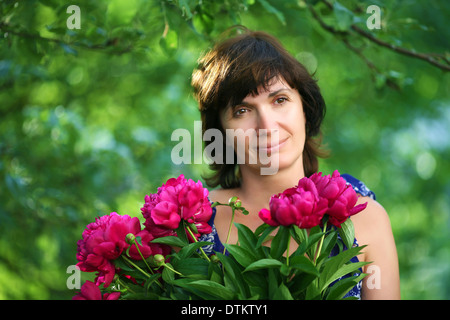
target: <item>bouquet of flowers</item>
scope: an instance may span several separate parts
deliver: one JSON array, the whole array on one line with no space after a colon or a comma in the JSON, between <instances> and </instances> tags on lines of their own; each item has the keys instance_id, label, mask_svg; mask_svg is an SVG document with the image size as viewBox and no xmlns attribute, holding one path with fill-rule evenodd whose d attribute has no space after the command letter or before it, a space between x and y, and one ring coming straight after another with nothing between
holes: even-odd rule
<instances>
[{"instance_id":1,"label":"bouquet of flowers","mask_svg":"<svg viewBox=\"0 0 450 320\"><path fill-rule=\"evenodd\" d=\"M271 197L269 208L262 208L258 214L262 224L254 231L242 224L233 223L235 211L248 214L238 197L232 197L228 203L211 203L208 197L208 191L201 183L186 179L183 175L170 179L158 189L156 194L147 195L141 211L145 221L142 225L139 218L113 213L99 217L87 226L77 244L77 265L83 272L97 272L94 282L86 281L73 299L226 299L296 299L300 300L319 299L341 299L365 276L360 269L367 262L353 262L352 258L359 254L365 246L354 246L354 227L349 217L365 209L367 204L356 205L358 196L336 170L330 177L319 173L301 179L297 185ZM231 229L234 225L238 231L238 242L234 244L224 243L225 251L207 255L202 248L213 243L199 240L201 235L211 233L212 229L208 223L212 215L212 207L221 205L232 207ZM292 240L299 244L295 250L290 250ZM268 239L272 239L270 247L263 245Z\"/></svg>"}]
</instances>

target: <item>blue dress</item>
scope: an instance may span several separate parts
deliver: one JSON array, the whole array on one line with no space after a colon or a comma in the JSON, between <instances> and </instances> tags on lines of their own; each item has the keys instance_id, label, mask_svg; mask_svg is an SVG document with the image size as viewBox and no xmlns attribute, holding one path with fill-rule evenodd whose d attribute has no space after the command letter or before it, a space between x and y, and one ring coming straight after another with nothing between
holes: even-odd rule
<instances>
[{"instance_id":1,"label":"blue dress","mask_svg":"<svg viewBox=\"0 0 450 320\"><path fill-rule=\"evenodd\" d=\"M199 239L199 241L203 241L212 242L213 244L203 247L204 252L209 255L218 252L224 252L224 246L220 240L216 229L214 223L216 213L216 209L214 206L211 218L208 223L212 228L212 233L202 235ZM364 183L359 180L348 174L342 174L341 176L352 186L355 191L362 196L367 196L375 200L376 198L374 192L368 189ZM344 297L355 297L360 299L361 295L361 288L362 284L360 281L356 286L351 289ZM339 247L336 245L331 252L330 256L336 256L339 252ZM356 255L350 260L355 263L360 261L359 260ZM355 237L354 246L358 246L358 243ZM346 277L343 277L335 281L338 281ZM339 236L338 235L338 240L342 241ZM342 244L345 250L347 248Z\"/></svg>"}]
</instances>

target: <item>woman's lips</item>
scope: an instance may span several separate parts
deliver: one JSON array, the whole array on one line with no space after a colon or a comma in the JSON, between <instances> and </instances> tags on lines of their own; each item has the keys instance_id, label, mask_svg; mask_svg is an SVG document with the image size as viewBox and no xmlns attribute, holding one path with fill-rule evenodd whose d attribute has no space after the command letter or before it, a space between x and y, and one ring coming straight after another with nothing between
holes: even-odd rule
<instances>
[{"instance_id":1,"label":"woman's lips","mask_svg":"<svg viewBox=\"0 0 450 320\"><path fill-rule=\"evenodd\" d=\"M258 150L261 150L266 152L270 152L279 151L277 150L281 149L288 139L289 138L285 138L285 139L281 141L277 144L272 146L273 145L268 144L267 146L258 146Z\"/></svg>"}]
</instances>

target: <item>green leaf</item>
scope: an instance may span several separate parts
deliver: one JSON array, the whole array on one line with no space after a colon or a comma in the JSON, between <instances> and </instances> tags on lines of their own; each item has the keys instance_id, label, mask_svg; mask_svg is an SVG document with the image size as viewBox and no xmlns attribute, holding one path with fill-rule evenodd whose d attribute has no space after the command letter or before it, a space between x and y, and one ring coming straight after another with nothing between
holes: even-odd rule
<instances>
[{"instance_id":1,"label":"green leaf","mask_svg":"<svg viewBox=\"0 0 450 320\"><path fill-rule=\"evenodd\" d=\"M169 56L173 56L177 50L178 48L178 33L171 29L165 33L160 39L160 46L165 53Z\"/></svg>"},{"instance_id":2,"label":"green leaf","mask_svg":"<svg viewBox=\"0 0 450 320\"><path fill-rule=\"evenodd\" d=\"M220 266L219 265L214 263L210 263L208 267L208 272L209 280L214 281L218 283L223 284L223 273Z\"/></svg>"},{"instance_id":3,"label":"green leaf","mask_svg":"<svg viewBox=\"0 0 450 320\"><path fill-rule=\"evenodd\" d=\"M186 278L182 278L173 281L171 283L174 287L174 293L171 293L171 298L174 299L189 300L202 298L200 299L208 300L217 299L217 297L212 295L208 293L203 290L199 290L190 284L195 280ZM192 293L196 296L193 296L188 293Z\"/></svg>"},{"instance_id":4,"label":"green leaf","mask_svg":"<svg viewBox=\"0 0 450 320\"><path fill-rule=\"evenodd\" d=\"M213 31L214 27L214 17L213 17L208 13L201 10L201 11L193 16L192 20L194 28L200 33L205 34L209 34Z\"/></svg>"},{"instance_id":5,"label":"green leaf","mask_svg":"<svg viewBox=\"0 0 450 320\"><path fill-rule=\"evenodd\" d=\"M183 247L176 255L174 255L175 258L182 259L188 258L197 251L196 250L202 247L213 244L212 242L201 241L197 241L199 242L192 243Z\"/></svg>"},{"instance_id":6,"label":"green leaf","mask_svg":"<svg viewBox=\"0 0 450 320\"><path fill-rule=\"evenodd\" d=\"M198 280L190 283L190 286L211 295L224 300L230 300L235 299L235 293L229 289L218 283L213 281L207 280Z\"/></svg>"},{"instance_id":7,"label":"green leaf","mask_svg":"<svg viewBox=\"0 0 450 320\"><path fill-rule=\"evenodd\" d=\"M320 300L321 298L320 292L314 282L306 288L306 300Z\"/></svg>"},{"instance_id":8,"label":"green leaf","mask_svg":"<svg viewBox=\"0 0 450 320\"><path fill-rule=\"evenodd\" d=\"M278 19L283 25L286 25L285 17L284 17L283 13L271 5L268 1L264 0L258 0L258 1L267 12L275 15Z\"/></svg>"},{"instance_id":9,"label":"green leaf","mask_svg":"<svg viewBox=\"0 0 450 320\"><path fill-rule=\"evenodd\" d=\"M237 262L245 268L246 267L256 260L256 258L253 253L249 250L245 248L241 247L237 245L224 244L224 246L230 254L231 255L235 258Z\"/></svg>"},{"instance_id":10,"label":"green leaf","mask_svg":"<svg viewBox=\"0 0 450 320\"><path fill-rule=\"evenodd\" d=\"M190 1L182 0L177 0L176 3L180 9L182 13L182 16L186 18L186 20L191 19L192 17L192 13L189 4Z\"/></svg>"},{"instance_id":11,"label":"green leaf","mask_svg":"<svg viewBox=\"0 0 450 320\"><path fill-rule=\"evenodd\" d=\"M318 231L314 231L312 230L316 228L312 228L309 236L308 239L306 251L307 251L308 255L311 259L314 258L316 252L317 246L316 248L316 243L320 240L324 233L320 231L320 228L317 228Z\"/></svg>"},{"instance_id":12,"label":"green leaf","mask_svg":"<svg viewBox=\"0 0 450 320\"><path fill-rule=\"evenodd\" d=\"M270 252L271 256L275 259L279 259L283 254L286 251L288 242L290 237L290 233L289 228L290 227L280 226L278 231L271 243L271 248Z\"/></svg>"},{"instance_id":13,"label":"green leaf","mask_svg":"<svg viewBox=\"0 0 450 320\"><path fill-rule=\"evenodd\" d=\"M243 268L235 261L229 256L224 255L221 253L217 253L216 255L222 263L224 270L224 277L225 281L230 281L231 283L236 289L239 292L245 297L250 296L250 292L247 284L242 274Z\"/></svg>"},{"instance_id":14,"label":"green leaf","mask_svg":"<svg viewBox=\"0 0 450 320\"><path fill-rule=\"evenodd\" d=\"M324 268L321 275L319 286L322 291L330 284L334 281L343 276L355 270L364 265L368 264L369 262L348 263L348 265L343 265L348 262L349 262L351 258L357 255L365 246L359 246L361 247L356 247L345 250L333 257L326 261Z\"/></svg>"},{"instance_id":15,"label":"green leaf","mask_svg":"<svg viewBox=\"0 0 450 320\"><path fill-rule=\"evenodd\" d=\"M170 283L175 279L175 275L173 271L168 268L164 267L163 271L162 272L162 279L166 282ZM166 265L172 268L174 267L169 263L166 263Z\"/></svg>"},{"instance_id":16,"label":"green leaf","mask_svg":"<svg viewBox=\"0 0 450 320\"><path fill-rule=\"evenodd\" d=\"M144 287L148 290L154 282L160 278L161 278L162 275L160 273L156 273L152 275L151 275L149 279L145 282Z\"/></svg>"},{"instance_id":17,"label":"green leaf","mask_svg":"<svg viewBox=\"0 0 450 320\"><path fill-rule=\"evenodd\" d=\"M206 260L198 258L187 258L179 260L175 260L172 262L175 270L183 274L183 276L192 278L201 279L207 279L208 275L208 270L209 264Z\"/></svg>"},{"instance_id":18,"label":"green leaf","mask_svg":"<svg viewBox=\"0 0 450 320\"><path fill-rule=\"evenodd\" d=\"M260 236L256 245L257 249L259 247L261 247L262 243L265 242L266 239L277 227L267 225L267 229L266 227ZM262 229L261 226L260 228Z\"/></svg>"},{"instance_id":19,"label":"green leaf","mask_svg":"<svg viewBox=\"0 0 450 320\"><path fill-rule=\"evenodd\" d=\"M281 284L278 288L273 297L273 300L293 300L293 298L288 288L284 283L281 283Z\"/></svg>"},{"instance_id":20,"label":"green leaf","mask_svg":"<svg viewBox=\"0 0 450 320\"><path fill-rule=\"evenodd\" d=\"M261 269L272 268L278 268L282 266L283 264L281 261L273 259L261 259L254 262L247 266L247 268L243 271L245 272L257 270Z\"/></svg>"},{"instance_id":21,"label":"green leaf","mask_svg":"<svg viewBox=\"0 0 450 320\"><path fill-rule=\"evenodd\" d=\"M255 250L256 245L257 243L257 239L253 232L246 226L242 224L236 223L234 223L236 227L238 230L238 237L240 246L241 246L249 250Z\"/></svg>"},{"instance_id":22,"label":"green leaf","mask_svg":"<svg viewBox=\"0 0 450 320\"><path fill-rule=\"evenodd\" d=\"M343 223L341 224L341 228L338 228L338 232L342 240L347 248L349 248L353 247L355 236L355 232L353 222L349 219L348 219Z\"/></svg>"},{"instance_id":23,"label":"green leaf","mask_svg":"<svg viewBox=\"0 0 450 320\"><path fill-rule=\"evenodd\" d=\"M135 269L129 266L122 258L122 257L117 258L119 259L113 260L114 267L119 268L125 271L135 271Z\"/></svg>"},{"instance_id":24,"label":"green leaf","mask_svg":"<svg viewBox=\"0 0 450 320\"><path fill-rule=\"evenodd\" d=\"M369 264L369 262L356 262L358 263L353 263L347 264L338 269L321 287L321 291L325 290L332 282L350 273L355 271L365 265Z\"/></svg>"},{"instance_id":25,"label":"green leaf","mask_svg":"<svg viewBox=\"0 0 450 320\"><path fill-rule=\"evenodd\" d=\"M187 223L187 227L190 228L191 231L195 234L199 233L198 232L197 228L195 224L196 223Z\"/></svg>"},{"instance_id":26,"label":"green leaf","mask_svg":"<svg viewBox=\"0 0 450 320\"><path fill-rule=\"evenodd\" d=\"M338 300L342 299L345 295L367 275L365 274L360 274L360 275L348 277L337 282L330 288L329 292L326 296L326 300Z\"/></svg>"},{"instance_id":27,"label":"green leaf","mask_svg":"<svg viewBox=\"0 0 450 320\"><path fill-rule=\"evenodd\" d=\"M302 229L295 225L294 224L290 230L291 231L291 235L299 244L304 243L307 239L308 236L307 233L306 229Z\"/></svg>"},{"instance_id":28,"label":"green leaf","mask_svg":"<svg viewBox=\"0 0 450 320\"><path fill-rule=\"evenodd\" d=\"M304 299L305 297L305 290L316 278L317 280L317 276L315 275L304 273L299 273L294 276L288 283L288 285L291 291L291 293L295 298L296 299Z\"/></svg>"},{"instance_id":29,"label":"green leaf","mask_svg":"<svg viewBox=\"0 0 450 320\"><path fill-rule=\"evenodd\" d=\"M316 276L320 276L319 272L311 260L304 256L299 255L292 258L290 260L289 266L292 268L299 270L306 273L315 275Z\"/></svg>"},{"instance_id":30,"label":"green leaf","mask_svg":"<svg viewBox=\"0 0 450 320\"><path fill-rule=\"evenodd\" d=\"M333 12L336 19L336 29L340 31L344 31L348 30L353 23L353 17L354 17L353 13L344 6L339 3L336 0L333 6Z\"/></svg>"},{"instance_id":31,"label":"green leaf","mask_svg":"<svg viewBox=\"0 0 450 320\"><path fill-rule=\"evenodd\" d=\"M177 229L176 230L176 237L183 241L186 245L189 244L189 239L188 241L187 233L186 229L185 220L181 220Z\"/></svg>"},{"instance_id":32,"label":"green leaf","mask_svg":"<svg viewBox=\"0 0 450 320\"><path fill-rule=\"evenodd\" d=\"M264 223L262 224L256 228L255 233L256 236L259 236L269 227L271 226L265 223Z\"/></svg>"},{"instance_id":33,"label":"green leaf","mask_svg":"<svg viewBox=\"0 0 450 320\"><path fill-rule=\"evenodd\" d=\"M142 238L139 236L138 235L135 239L140 246L142 246Z\"/></svg>"},{"instance_id":34,"label":"green leaf","mask_svg":"<svg viewBox=\"0 0 450 320\"><path fill-rule=\"evenodd\" d=\"M172 246L181 247L181 248L189 244L186 242L182 240L178 237L172 236L167 236L165 237L157 238L151 241L151 243L159 243L168 245Z\"/></svg>"},{"instance_id":35,"label":"green leaf","mask_svg":"<svg viewBox=\"0 0 450 320\"><path fill-rule=\"evenodd\" d=\"M291 271L291 267L285 264L282 264L281 268L280 269L280 273L284 276L288 277Z\"/></svg>"},{"instance_id":36,"label":"green leaf","mask_svg":"<svg viewBox=\"0 0 450 320\"><path fill-rule=\"evenodd\" d=\"M278 290L279 286L279 284L281 281L279 274L280 274L279 271L272 268L267 270L268 272L267 283L268 281L268 289L269 299L273 299L273 297L274 293Z\"/></svg>"}]
</instances>

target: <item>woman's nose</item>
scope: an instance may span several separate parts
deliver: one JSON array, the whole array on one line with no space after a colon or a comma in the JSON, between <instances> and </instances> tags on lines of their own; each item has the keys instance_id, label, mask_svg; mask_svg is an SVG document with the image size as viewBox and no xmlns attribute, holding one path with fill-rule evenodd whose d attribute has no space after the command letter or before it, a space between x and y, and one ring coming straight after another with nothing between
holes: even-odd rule
<instances>
[{"instance_id":1,"label":"woman's nose","mask_svg":"<svg viewBox=\"0 0 450 320\"><path fill-rule=\"evenodd\" d=\"M265 130L270 131L268 130L278 129L276 115L272 112L271 112L270 108L265 108L258 111L256 128L258 132L260 130Z\"/></svg>"}]
</instances>

